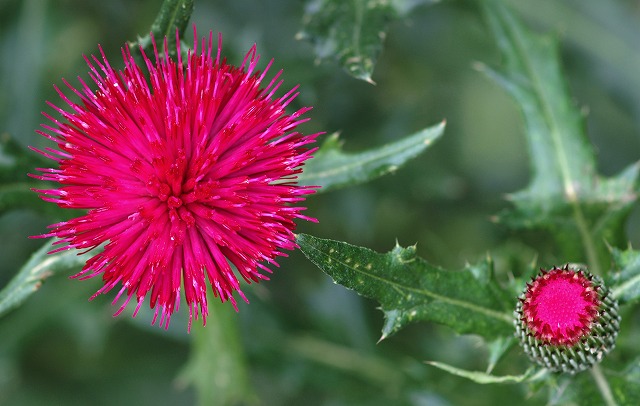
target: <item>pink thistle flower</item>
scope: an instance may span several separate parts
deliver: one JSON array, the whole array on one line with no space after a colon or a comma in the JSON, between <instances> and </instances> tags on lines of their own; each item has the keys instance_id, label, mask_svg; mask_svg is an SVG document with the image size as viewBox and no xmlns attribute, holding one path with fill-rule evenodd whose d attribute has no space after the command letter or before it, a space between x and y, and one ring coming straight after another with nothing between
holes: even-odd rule
<instances>
[{"instance_id":1,"label":"pink thistle flower","mask_svg":"<svg viewBox=\"0 0 640 406\"><path fill-rule=\"evenodd\" d=\"M597 317L600 304L597 293L591 281L580 272L567 269L554 268L536 278L529 284L523 299L522 308L522 319L534 336L553 345L572 345L590 332L591 325Z\"/></svg>"},{"instance_id":2,"label":"pink thistle flower","mask_svg":"<svg viewBox=\"0 0 640 406\"><path fill-rule=\"evenodd\" d=\"M231 66L220 56L221 36L214 56L213 35L202 39L200 49L194 29L194 44L184 62L178 49L176 61L168 55L166 37L162 54L153 40L155 63L143 54L148 77L136 63L128 47L123 49L124 71L113 70L100 46L100 57L85 58L98 89L94 92L81 78L79 91L63 79L65 84L82 102L78 105L55 86L57 92L70 109L65 110L47 101L62 117L61 121L43 112L54 125L41 125L47 131L36 131L57 144L57 148L33 149L58 164L58 168L37 168L42 174L32 177L61 184L58 189L36 190L43 199L64 208L87 209L88 214L49 226L50 232L37 237L56 237L61 246L51 252L73 249L89 251L103 245L104 250L94 255L74 278L84 279L102 275L104 285L91 298L120 286L113 303L126 296L115 316L123 312L132 297L136 298L135 317L147 295L155 312L153 325L160 313L160 324L167 328L172 314L179 308L181 286L189 309L189 324L200 315L206 325L208 285L222 302L229 300L237 310L234 292L247 301L241 290L238 274L248 283L266 279L270 270L265 264L277 265L276 258L295 248L294 219L317 220L300 214L305 208L296 205L315 189L298 185L294 182L304 163L316 148L310 148L318 134L304 135L294 131L297 125L308 120L300 117L311 108L302 108L292 114L286 114L285 109L298 95L296 87L279 97L274 96L282 83L279 71L265 87L261 87L272 60L263 72L257 71L258 57L254 44L239 67Z\"/></svg>"}]
</instances>

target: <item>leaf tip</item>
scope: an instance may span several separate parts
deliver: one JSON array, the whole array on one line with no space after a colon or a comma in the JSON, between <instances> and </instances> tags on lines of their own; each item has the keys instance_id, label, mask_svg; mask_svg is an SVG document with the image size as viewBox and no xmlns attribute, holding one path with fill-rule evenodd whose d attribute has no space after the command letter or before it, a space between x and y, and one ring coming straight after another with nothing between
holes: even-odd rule
<instances>
[{"instance_id":1,"label":"leaf tip","mask_svg":"<svg viewBox=\"0 0 640 406\"><path fill-rule=\"evenodd\" d=\"M426 145L430 145L432 143L441 136L444 132L445 126L446 128L447 120L443 119L440 123L433 127L431 127L435 130L435 134L431 137L424 140L424 144Z\"/></svg>"},{"instance_id":2,"label":"leaf tip","mask_svg":"<svg viewBox=\"0 0 640 406\"><path fill-rule=\"evenodd\" d=\"M367 71L362 68L357 66L352 66L354 67L348 68L345 70L353 77L359 80L361 80L375 86L378 84L372 79L372 72Z\"/></svg>"}]
</instances>

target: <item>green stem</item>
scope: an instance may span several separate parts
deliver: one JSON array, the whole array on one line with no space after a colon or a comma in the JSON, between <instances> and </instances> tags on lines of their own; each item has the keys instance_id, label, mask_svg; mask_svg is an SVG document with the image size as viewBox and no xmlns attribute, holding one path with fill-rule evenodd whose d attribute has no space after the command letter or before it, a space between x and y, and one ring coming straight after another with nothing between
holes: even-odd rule
<instances>
[{"instance_id":1,"label":"green stem","mask_svg":"<svg viewBox=\"0 0 640 406\"><path fill-rule=\"evenodd\" d=\"M600 260L597 249L591 234L588 228L587 223L581 208L578 202L572 202L574 215L576 222L583 244L589 267L589 272L598 276L602 276L602 270L600 264Z\"/></svg>"},{"instance_id":2,"label":"green stem","mask_svg":"<svg viewBox=\"0 0 640 406\"><path fill-rule=\"evenodd\" d=\"M179 386L193 386L196 391L199 405L241 405L255 403L256 398L251 389L238 322L238 315L229 303L222 304L215 298L209 297L209 314L207 318L207 325L203 327L199 320L195 320L191 330L192 340L190 357L184 369L178 378Z\"/></svg>"},{"instance_id":3,"label":"green stem","mask_svg":"<svg viewBox=\"0 0 640 406\"><path fill-rule=\"evenodd\" d=\"M591 370L592 377L593 377L600 392L604 401L607 406L618 406L614 398L610 387L608 382L604 376L598 364L596 364Z\"/></svg>"}]
</instances>

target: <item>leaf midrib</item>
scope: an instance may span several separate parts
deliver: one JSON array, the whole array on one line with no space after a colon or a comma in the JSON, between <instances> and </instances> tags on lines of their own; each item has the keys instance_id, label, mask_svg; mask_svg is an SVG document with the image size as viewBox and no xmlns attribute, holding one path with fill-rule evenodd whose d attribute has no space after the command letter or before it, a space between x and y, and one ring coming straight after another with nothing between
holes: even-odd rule
<instances>
[{"instance_id":1,"label":"leaf midrib","mask_svg":"<svg viewBox=\"0 0 640 406\"><path fill-rule=\"evenodd\" d=\"M523 64L528 76L532 79L532 83L534 90L534 94L538 100L542 109L543 114L550 130L551 139L553 143L557 162L559 165L565 196L574 204L577 200L577 194L573 185L573 180L569 169L566 163L568 159L566 152L562 143L559 127L554 115L546 93L540 77L539 77L532 61L525 49L524 42L518 30L514 30L512 26L511 33L516 43L519 56Z\"/></svg>"},{"instance_id":2,"label":"leaf midrib","mask_svg":"<svg viewBox=\"0 0 640 406\"><path fill-rule=\"evenodd\" d=\"M413 141L407 145L400 142L390 143L380 147L378 153L371 151L363 153L351 154L343 153L340 149L338 151L343 159L348 159L350 163L322 171L309 174L304 172L299 176L298 181L314 179L319 179L327 177L335 176L340 173L347 172L351 169L364 166L374 161L382 159L394 155L400 151L407 150L418 147L421 143L423 149L428 147L434 140L440 136L442 129L442 123L433 130L428 129L436 132L431 133L426 136L416 137L420 142Z\"/></svg>"}]
</instances>

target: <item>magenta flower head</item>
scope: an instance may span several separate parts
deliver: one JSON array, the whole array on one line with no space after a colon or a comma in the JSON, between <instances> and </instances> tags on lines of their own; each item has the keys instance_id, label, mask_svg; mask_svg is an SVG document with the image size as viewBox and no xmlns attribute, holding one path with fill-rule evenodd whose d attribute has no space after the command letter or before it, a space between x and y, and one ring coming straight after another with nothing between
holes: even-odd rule
<instances>
[{"instance_id":1,"label":"magenta flower head","mask_svg":"<svg viewBox=\"0 0 640 406\"><path fill-rule=\"evenodd\" d=\"M229 65L221 56L221 36L214 50L213 33L199 41L194 31L194 45L183 61L179 48L175 59L169 56L166 37L162 53L153 40L154 60L143 54L147 76L134 59L128 47L123 49L124 70L114 71L100 47L100 57L85 58L97 88L93 90L81 79L79 88L63 82L81 100L77 104L56 87L57 92L68 106L66 110L48 102L61 116L61 121L43 112L52 124L37 132L57 144L57 148L33 149L57 163L57 168L37 168L43 174L32 177L60 184L56 189L36 190L42 198L63 208L86 209L85 215L49 226L51 231L38 237L56 237L61 246L51 252L72 249L88 251L104 246L103 250L92 257L75 277L83 279L101 275L105 285L91 298L119 287L114 304L124 295L125 299L116 314L120 313L133 297L137 301L134 317L148 295L160 324L168 328L171 315L178 309L182 288L189 311L189 329L194 316L206 324L208 288L223 302L229 300L237 310L234 292L246 301L240 285L240 278L249 283L268 278L269 264L277 266L276 257L287 255L282 251L295 249L295 219L316 220L301 214L305 208L296 205L315 189L295 184L303 163L313 155L311 146L318 134L304 135L293 130L306 119L300 118L310 108L302 108L289 115L284 110L297 96L297 87L278 97L276 93L281 85L280 72L263 87L269 64L263 72L257 71L258 57L254 44L239 67Z\"/></svg>"},{"instance_id":2,"label":"magenta flower head","mask_svg":"<svg viewBox=\"0 0 640 406\"><path fill-rule=\"evenodd\" d=\"M575 373L589 368L596 363L601 361L604 355L614 348L620 320L617 312L618 306L601 279L582 270L572 270L568 265L562 268L554 268L548 271L543 270L528 284L516 307L516 332L526 352L533 361L553 371Z\"/></svg>"}]
</instances>

